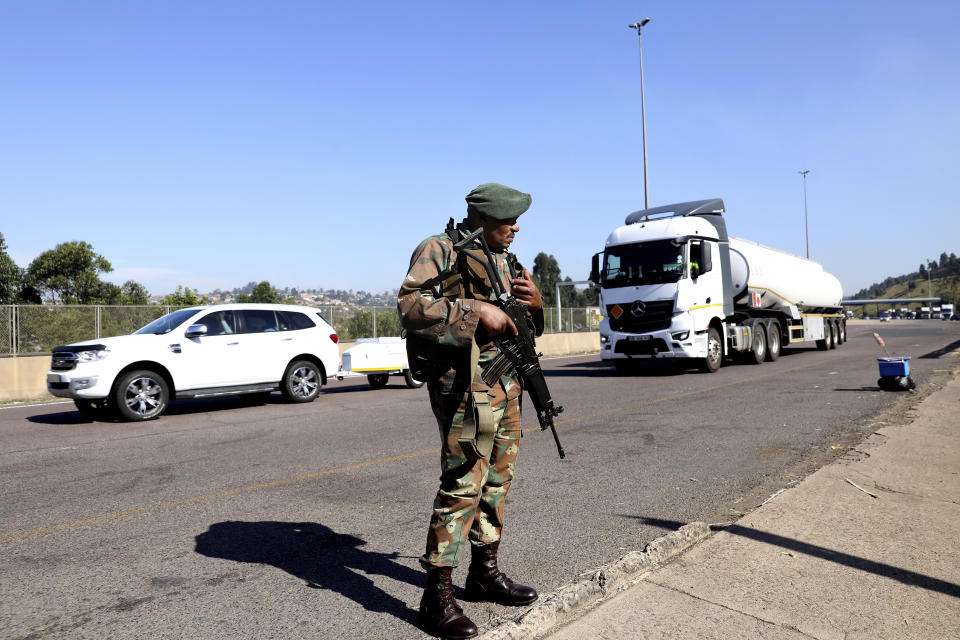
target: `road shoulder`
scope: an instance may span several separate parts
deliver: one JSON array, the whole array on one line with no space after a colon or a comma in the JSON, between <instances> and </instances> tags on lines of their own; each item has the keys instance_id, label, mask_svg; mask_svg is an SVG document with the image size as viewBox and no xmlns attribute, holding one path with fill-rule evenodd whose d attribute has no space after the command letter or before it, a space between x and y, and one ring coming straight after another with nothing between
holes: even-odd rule
<instances>
[{"instance_id":1,"label":"road shoulder","mask_svg":"<svg viewBox=\"0 0 960 640\"><path fill-rule=\"evenodd\" d=\"M588 580L558 590L523 615L482 635L483 640L513 640L549 637L553 639L730 637L734 638L947 638L959 628L960 554L954 542L960 521L960 430L955 427L955 412L960 403L960 379L953 373L913 402L907 399L874 423L877 429L842 457L818 470L751 513L709 536L707 524L693 523L648 545L649 559L618 583L598 584L637 552L594 573ZM658 557L657 547L665 543L673 552Z\"/></svg>"}]
</instances>

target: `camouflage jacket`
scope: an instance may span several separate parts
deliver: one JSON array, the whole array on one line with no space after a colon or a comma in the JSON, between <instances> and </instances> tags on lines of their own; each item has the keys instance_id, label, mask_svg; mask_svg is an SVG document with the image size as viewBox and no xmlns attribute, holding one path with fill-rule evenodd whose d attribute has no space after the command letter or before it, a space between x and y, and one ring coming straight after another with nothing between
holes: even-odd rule
<instances>
[{"instance_id":1,"label":"camouflage jacket","mask_svg":"<svg viewBox=\"0 0 960 640\"><path fill-rule=\"evenodd\" d=\"M412 255L408 272L398 294L398 311L405 334L417 336L440 347L439 354L446 372L430 384L433 390L444 393L465 391L468 387L476 391L489 389L480 376L483 369L499 352L495 344L478 327L481 305L475 301L494 301L495 296L482 266L475 260L468 258L466 274L458 267L458 255L449 236L443 233L428 238L421 242ZM514 262L517 273L522 274L523 269L507 251L492 252L496 271L506 291L511 291L510 261ZM522 391L515 371L511 369L501 380L509 398L518 397ZM468 372L471 343L475 338L481 350L477 371ZM532 317L538 336L543 332L543 314L541 310Z\"/></svg>"}]
</instances>

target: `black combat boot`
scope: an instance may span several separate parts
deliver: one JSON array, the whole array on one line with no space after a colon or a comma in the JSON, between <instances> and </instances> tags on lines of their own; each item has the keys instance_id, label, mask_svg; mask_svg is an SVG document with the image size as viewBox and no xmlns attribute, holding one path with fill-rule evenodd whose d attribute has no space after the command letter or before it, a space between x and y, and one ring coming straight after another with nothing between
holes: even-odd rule
<instances>
[{"instance_id":1,"label":"black combat boot","mask_svg":"<svg viewBox=\"0 0 960 640\"><path fill-rule=\"evenodd\" d=\"M497 568L497 555L499 542L481 546L473 546L469 571L465 586L466 594L465 598L471 600L485 600L511 606L523 606L534 602L539 595L533 587L515 584Z\"/></svg>"},{"instance_id":2,"label":"black combat boot","mask_svg":"<svg viewBox=\"0 0 960 640\"><path fill-rule=\"evenodd\" d=\"M463 612L456 602L452 582L452 568L448 567L427 568L427 584L420 605L419 621L424 630L445 640L464 640L476 637L478 628Z\"/></svg>"}]
</instances>

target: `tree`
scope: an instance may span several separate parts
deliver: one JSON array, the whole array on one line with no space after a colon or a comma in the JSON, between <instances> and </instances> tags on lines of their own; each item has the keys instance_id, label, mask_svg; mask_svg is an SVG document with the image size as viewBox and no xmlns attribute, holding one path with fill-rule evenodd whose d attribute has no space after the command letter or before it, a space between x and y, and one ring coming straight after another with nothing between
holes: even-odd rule
<instances>
[{"instance_id":1,"label":"tree","mask_svg":"<svg viewBox=\"0 0 960 640\"><path fill-rule=\"evenodd\" d=\"M2 233L0 233L0 304L14 304L20 300L20 289L22 285L22 272L11 257L7 254L7 247Z\"/></svg>"},{"instance_id":2,"label":"tree","mask_svg":"<svg viewBox=\"0 0 960 640\"><path fill-rule=\"evenodd\" d=\"M262 281L256 285L250 295L250 302L259 303L275 303L279 302L279 297L275 289L270 284L268 281Z\"/></svg>"},{"instance_id":3,"label":"tree","mask_svg":"<svg viewBox=\"0 0 960 640\"><path fill-rule=\"evenodd\" d=\"M354 340L361 338L372 337L373 331L372 311L357 310L354 315L346 320L339 331L345 339Z\"/></svg>"},{"instance_id":4,"label":"tree","mask_svg":"<svg viewBox=\"0 0 960 640\"><path fill-rule=\"evenodd\" d=\"M558 262L554 256L540 252L535 258L532 274L532 278L540 291L543 300L544 306L556 306L555 293L555 285L560 279L561 271Z\"/></svg>"},{"instance_id":5,"label":"tree","mask_svg":"<svg viewBox=\"0 0 960 640\"><path fill-rule=\"evenodd\" d=\"M133 280L127 280L120 288L122 304L133 305L147 305L150 301L150 297L149 293L143 285Z\"/></svg>"},{"instance_id":6,"label":"tree","mask_svg":"<svg viewBox=\"0 0 960 640\"><path fill-rule=\"evenodd\" d=\"M46 251L33 260L27 270L27 283L46 293L51 300L71 304L85 304L96 301L103 295L103 283L99 278L99 274L112 271L112 266L108 260L95 252L89 243L81 241L71 241L56 245L55 249Z\"/></svg>"},{"instance_id":7,"label":"tree","mask_svg":"<svg viewBox=\"0 0 960 640\"><path fill-rule=\"evenodd\" d=\"M165 295L164 304L172 306L195 306L208 304L208 299L205 295L200 297L197 289L192 289L179 285L174 293Z\"/></svg>"},{"instance_id":8,"label":"tree","mask_svg":"<svg viewBox=\"0 0 960 640\"><path fill-rule=\"evenodd\" d=\"M338 332L343 340L352 340L373 337L374 322L373 318L374 310L361 310L354 311L354 315L344 321L338 328ZM377 337L390 336L399 336L401 328L398 315L395 310L386 311L382 309L376 311L376 333Z\"/></svg>"}]
</instances>

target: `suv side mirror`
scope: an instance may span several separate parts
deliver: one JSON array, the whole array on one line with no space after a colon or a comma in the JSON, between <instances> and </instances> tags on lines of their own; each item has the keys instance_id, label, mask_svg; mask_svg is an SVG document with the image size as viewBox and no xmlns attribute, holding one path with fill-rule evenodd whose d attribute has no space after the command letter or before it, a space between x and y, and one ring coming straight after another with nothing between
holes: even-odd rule
<instances>
[{"instance_id":1,"label":"suv side mirror","mask_svg":"<svg viewBox=\"0 0 960 640\"><path fill-rule=\"evenodd\" d=\"M206 335L208 331L208 326L201 324L193 324L188 327L185 333L185 337L189 338L193 338L202 336Z\"/></svg>"}]
</instances>

